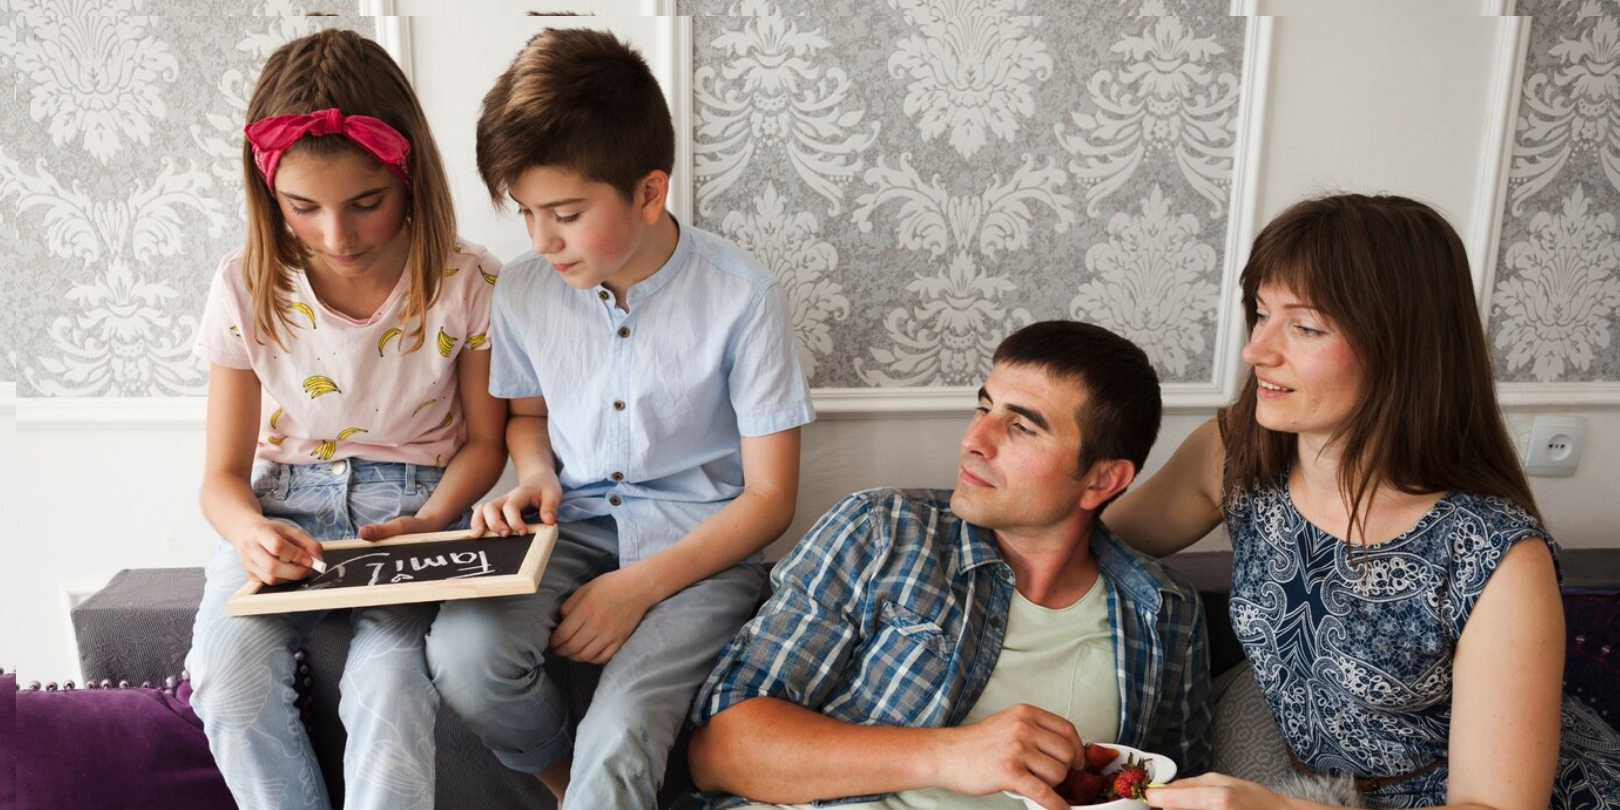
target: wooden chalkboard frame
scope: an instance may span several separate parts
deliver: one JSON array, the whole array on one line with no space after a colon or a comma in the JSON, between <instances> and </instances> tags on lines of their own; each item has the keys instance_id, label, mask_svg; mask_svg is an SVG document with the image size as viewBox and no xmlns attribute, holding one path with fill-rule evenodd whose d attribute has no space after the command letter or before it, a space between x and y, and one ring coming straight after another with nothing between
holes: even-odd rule
<instances>
[{"instance_id":1,"label":"wooden chalkboard frame","mask_svg":"<svg viewBox=\"0 0 1620 810\"><path fill-rule=\"evenodd\" d=\"M407 582L277 593L260 593L264 583L249 581L226 601L226 615L242 616L380 605L418 603L534 593L557 540L557 527L543 524L533 527L530 544L517 573L435 581ZM405 535L374 542L358 539L322 543L325 549L396 546L450 540L479 541L464 530Z\"/></svg>"}]
</instances>

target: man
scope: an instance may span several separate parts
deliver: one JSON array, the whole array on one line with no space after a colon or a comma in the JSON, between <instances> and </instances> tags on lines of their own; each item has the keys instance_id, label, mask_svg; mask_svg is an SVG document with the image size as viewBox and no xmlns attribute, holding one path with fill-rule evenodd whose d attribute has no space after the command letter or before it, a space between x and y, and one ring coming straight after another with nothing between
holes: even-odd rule
<instances>
[{"instance_id":1,"label":"man","mask_svg":"<svg viewBox=\"0 0 1620 810\"><path fill-rule=\"evenodd\" d=\"M1157 378L1140 348L1102 328L1074 322L1042 322L1017 331L998 348L974 417L963 436L955 490L873 490L852 495L825 515L773 572L774 596L730 644L694 704L690 763L702 808L840 800L876 808L1021 807L1001 791L1020 793L1053 810L1067 807L1054 788L1083 757L1083 742L1116 742L1171 756L1185 773L1205 770L1208 757L1208 664L1202 609L1194 589L1166 568L1128 549L1097 520L1103 508L1132 482L1155 440L1162 411Z\"/></svg>"}]
</instances>

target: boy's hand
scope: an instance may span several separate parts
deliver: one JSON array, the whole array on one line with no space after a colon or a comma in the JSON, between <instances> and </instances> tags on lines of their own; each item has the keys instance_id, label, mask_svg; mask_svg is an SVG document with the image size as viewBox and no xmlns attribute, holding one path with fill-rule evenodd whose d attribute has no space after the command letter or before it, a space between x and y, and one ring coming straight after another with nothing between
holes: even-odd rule
<instances>
[{"instance_id":1,"label":"boy's hand","mask_svg":"<svg viewBox=\"0 0 1620 810\"><path fill-rule=\"evenodd\" d=\"M322 558L320 543L295 526L284 522L267 519L256 524L241 537L232 541L239 553L242 566L250 579L269 585L300 579L308 575L312 561Z\"/></svg>"},{"instance_id":2,"label":"boy's hand","mask_svg":"<svg viewBox=\"0 0 1620 810\"><path fill-rule=\"evenodd\" d=\"M481 537L486 531L502 536L514 534L527 534L529 530L522 518L522 513L528 509L538 510L542 523L552 525L556 523L556 513L561 500L561 488L555 474L542 474L525 479L504 495L476 507L470 525L470 537Z\"/></svg>"},{"instance_id":3,"label":"boy's hand","mask_svg":"<svg viewBox=\"0 0 1620 810\"><path fill-rule=\"evenodd\" d=\"M444 525L413 516L403 516L390 521L363 526L358 530L361 539L373 542L400 535L439 531Z\"/></svg>"},{"instance_id":4,"label":"boy's hand","mask_svg":"<svg viewBox=\"0 0 1620 810\"><path fill-rule=\"evenodd\" d=\"M559 611L561 620L551 636L550 646L557 655L585 663L604 664L613 657L639 625L644 614L651 606L646 597L647 590L623 569L601 575L580 588L564 602Z\"/></svg>"},{"instance_id":5,"label":"boy's hand","mask_svg":"<svg viewBox=\"0 0 1620 810\"><path fill-rule=\"evenodd\" d=\"M1083 745L1073 725L1066 718L1030 705L1015 704L980 721L951 729L941 738L944 744L934 748L934 784L962 793L984 795L1006 790L1028 797L1049 810L1066 810L1070 806L1058 794L1054 787L1065 779L1072 764L1079 758L1083 761Z\"/></svg>"}]
</instances>

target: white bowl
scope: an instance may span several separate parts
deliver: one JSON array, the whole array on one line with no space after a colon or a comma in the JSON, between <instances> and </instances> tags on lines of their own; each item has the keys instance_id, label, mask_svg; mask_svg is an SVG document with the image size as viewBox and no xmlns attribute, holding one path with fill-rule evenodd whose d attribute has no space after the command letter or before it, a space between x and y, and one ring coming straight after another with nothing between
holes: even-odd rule
<instances>
[{"instance_id":1,"label":"white bowl","mask_svg":"<svg viewBox=\"0 0 1620 810\"><path fill-rule=\"evenodd\" d=\"M1170 782L1176 775L1177 767L1174 761L1163 755L1146 752L1127 746L1110 743L1099 743L1118 752L1115 758L1101 770L1104 775L1114 773L1124 766L1128 758L1134 757L1147 767L1149 784L1161 784ZM1147 802L1137 799L1122 798L1088 805L1073 805L1070 810L1148 810ZM1009 796L1020 799L1029 810L1044 810L1043 806L1031 799L1012 792L1004 792Z\"/></svg>"}]
</instances>

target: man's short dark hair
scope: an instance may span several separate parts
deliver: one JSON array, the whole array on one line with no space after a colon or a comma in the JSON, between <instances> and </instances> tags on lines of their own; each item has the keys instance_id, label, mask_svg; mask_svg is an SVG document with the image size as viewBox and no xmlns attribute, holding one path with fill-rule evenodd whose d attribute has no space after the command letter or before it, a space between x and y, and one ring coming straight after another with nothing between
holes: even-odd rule
<instances>
[{"instance_id":1,"label":"man's short dark hair","mask_svg":"<svg viewBox=\"0 0 1620 810\"><path fill-rule=\"evenodd\" d=\"M1043 321L1026 326L1004 339L994 354L993 363L1042 369L1054 377L1078 383L1084 389L1085 397L1076 417L1082 438L1078 473L1082 474L1100 459L1122 459L1131 461L1139 473L1157 437L1163 412L1158 376L1142 349L1127 339L1094 324L1072 321Z\"/></svg>"},{"instance_id":2,"label":"man's short dark hair","mask_svg":"<svg viewBox=\"0 0 1620 810\"><path fill-rule=\"evenodd\" d=\"M674 167L675 135L669 109L655 76L636 49L609 33L592 29L552 29L545 30L529 41L485 97L477 126L476 157L479 173L497 204L528 169L553 166L614 187L628 201L638 183L655 169L671 173Z\"/></svg>"}]
</instances>

